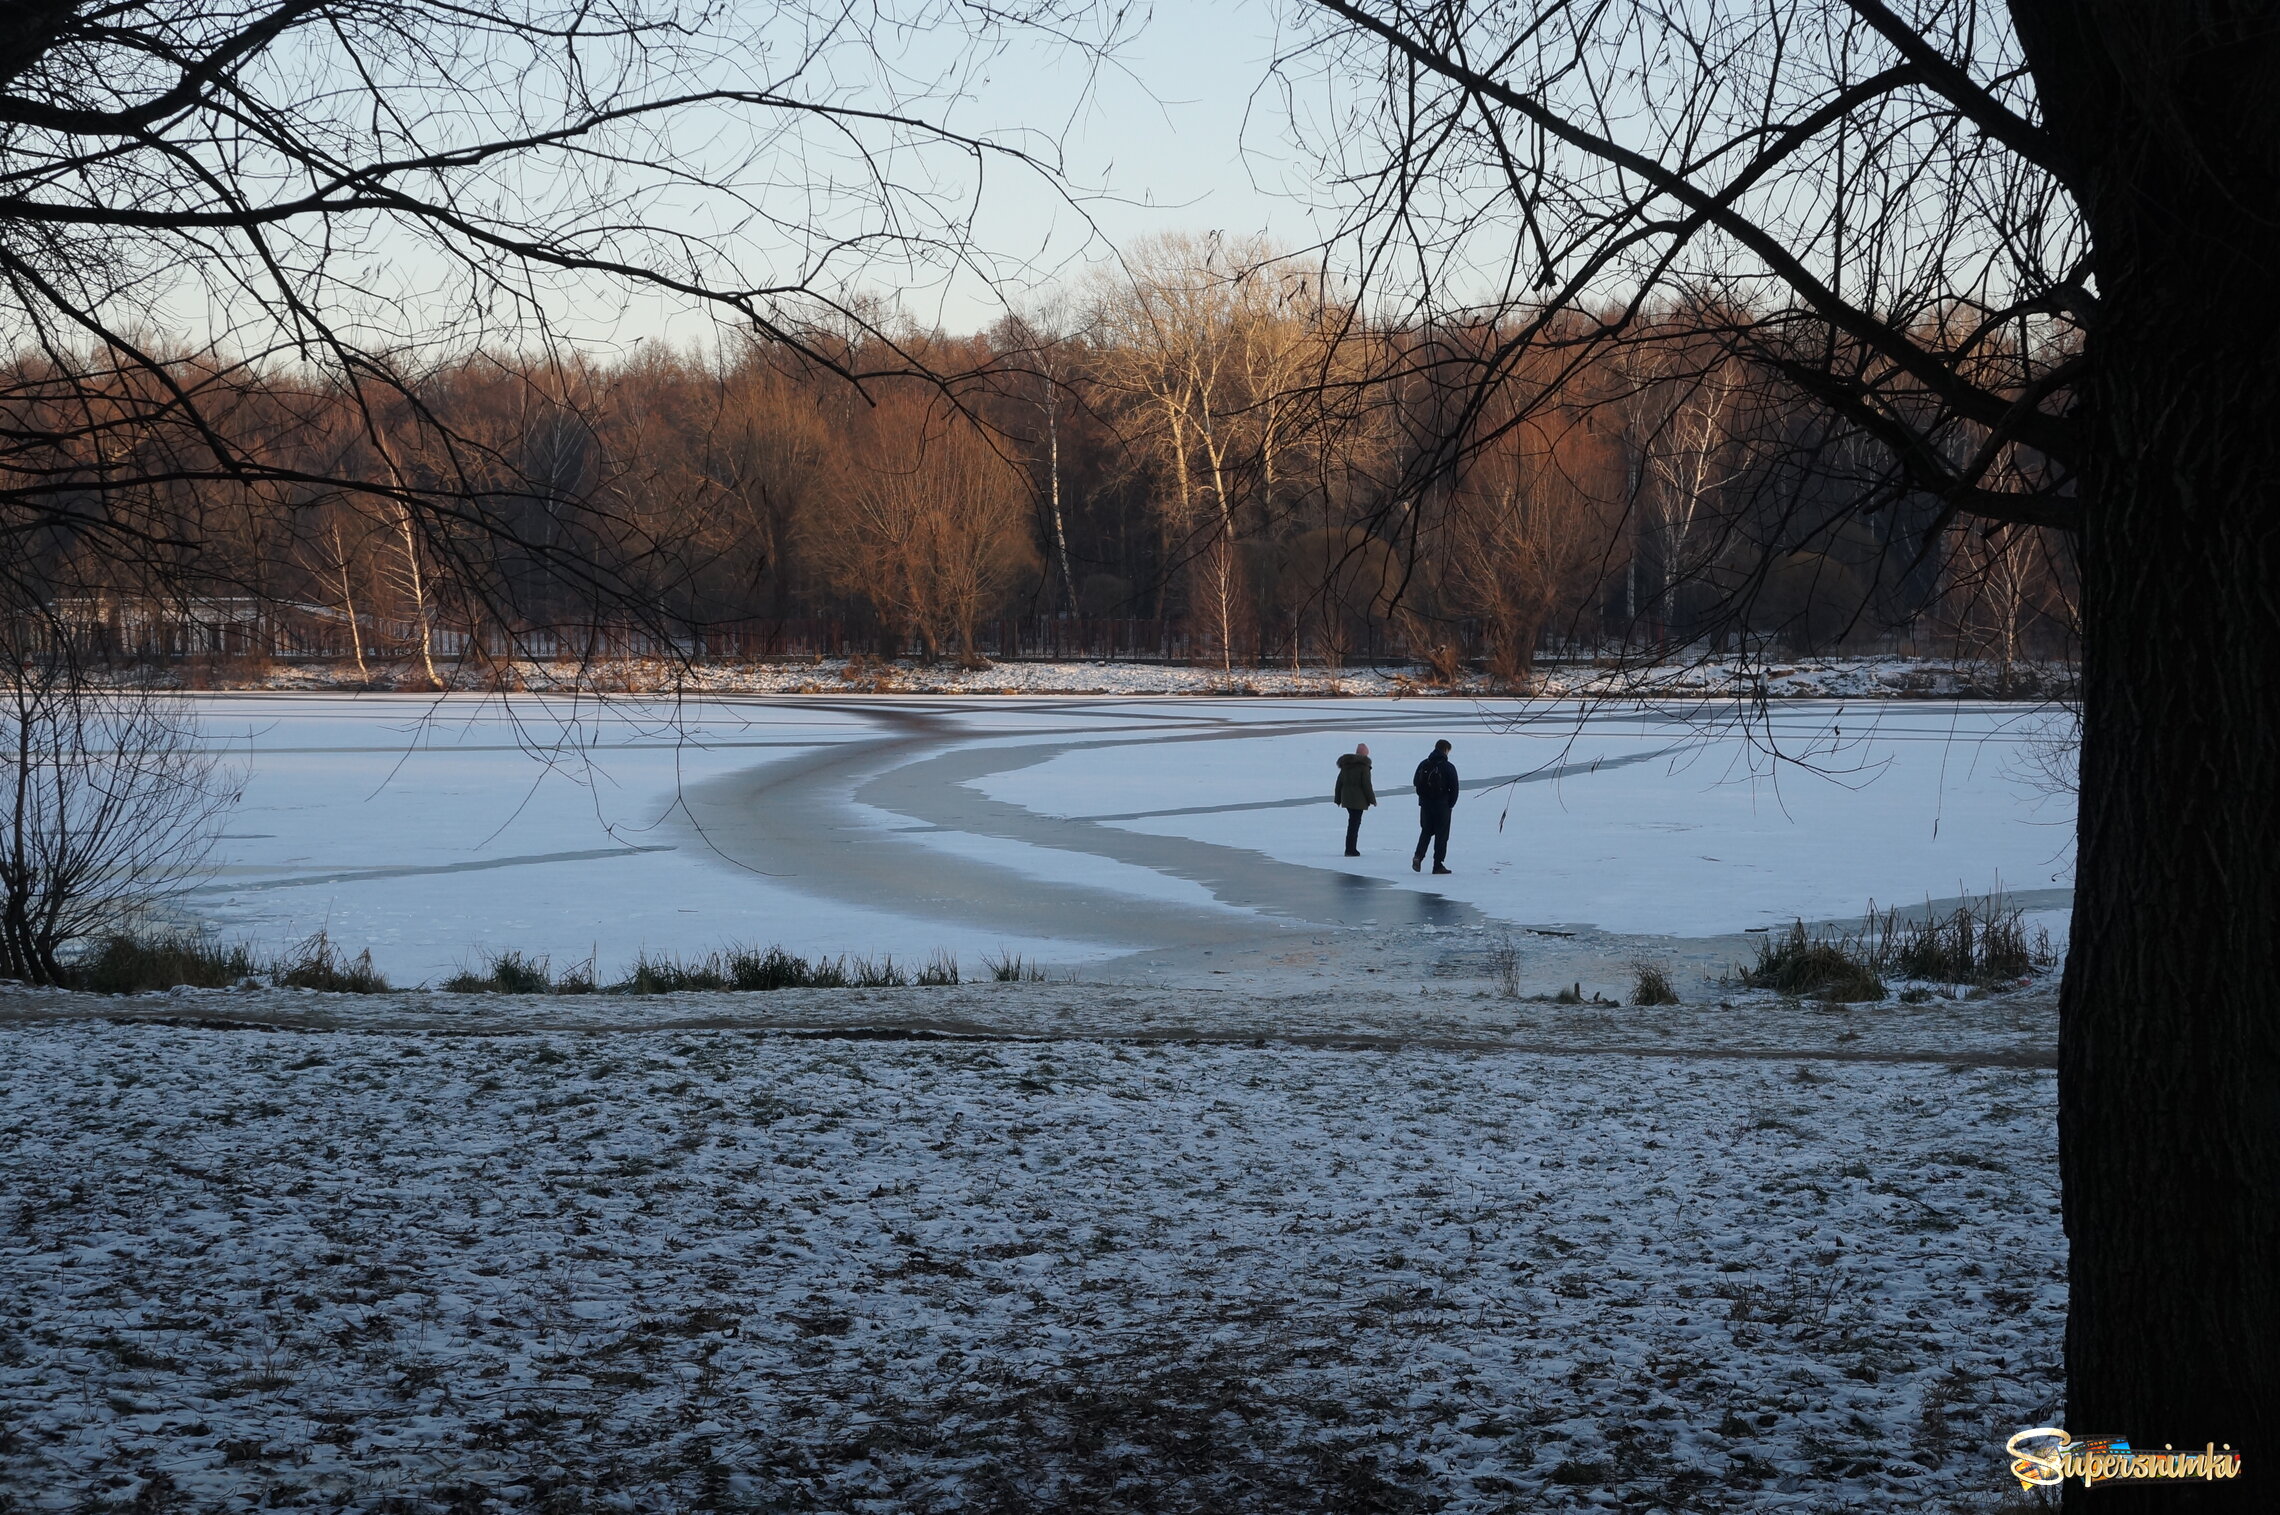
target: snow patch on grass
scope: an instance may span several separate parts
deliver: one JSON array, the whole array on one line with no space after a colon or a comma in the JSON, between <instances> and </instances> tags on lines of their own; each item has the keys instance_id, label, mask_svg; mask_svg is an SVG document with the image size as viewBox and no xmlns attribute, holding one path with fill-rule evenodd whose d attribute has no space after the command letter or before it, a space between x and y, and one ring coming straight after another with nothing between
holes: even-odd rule
<instances>
[{"instance_id":1,"label":"snow patch on grass","mask_svg":"<svg viewBox=\"0 0 2280 1515\"><path fill-rule=\"evenodd\" d=\"M2001 1437L2052 1411L2063 1300L2049 1073L2023 1069L1175 1045L858 1042L741 1030L288 1032L66 1022L0 1028L0 1187L12 1206L0 1260L13 1284L0 1338L0 1495L22 1507L591 1508L1353 1510L1564 1508L1982 1509L2002 1490Z\"/></svg>"}]
</instances>

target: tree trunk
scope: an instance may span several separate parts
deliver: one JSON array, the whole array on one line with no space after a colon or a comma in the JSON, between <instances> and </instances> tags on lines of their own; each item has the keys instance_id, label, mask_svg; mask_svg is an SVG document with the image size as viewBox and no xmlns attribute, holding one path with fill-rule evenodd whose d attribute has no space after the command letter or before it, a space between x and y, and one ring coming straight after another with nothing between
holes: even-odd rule
<instances>
[{"instance_id":1,"label":"tree trunk","mask_svg":"<svg viewBox=\"0 0 2280 1515\"><path fill-rule=\"evenodd\" d=\"M1211 558L1212 584L1222 659L1223 671L1231 671L1233 632L1232 610L1234 529L1221 441L1207 431L1204 442L1211 471L1213 493L1217 516L1217 533Z\"/></svg>"},{"instance_id":2,"label":"tree trunk","mask_svg":"<svg viewBox=\"0 0 2280 1515\"><path fill-rule=\"evenodd\" d=\"M414 603L420 658L431 687L439 691L445 687L434 664L433 626L424 574L421 567L418 541L409 507L398 504L399 526L406 566L406 579Z\"/></svg>"},{"instance_id":3,"label":"tree trunk","mask_svg":"<svg viewBox=\"0 0 2280 1515\"><path fill-rule=\"evenodd\" d=\"M1539 610L1517 617L1510 631L1512 639L1509 657L1512 685L1515 692L1524 692L1533 684L1536 653L1547 615Z\"/></svg>"},{"instance_id":4,"label":"tree trunk","mask_svg":"<svg viewBox=\"0 0 2280 1515\"><path fill-rule=\"evenodd\" d=\"M2179 402L2193 375L2144 361L2116 363L2118 339L2103 352L2099 423L2113 432L2117 455L2090 485L2083 548L2086 640L2078 886L2060 1018L2060 1153L2071 1261L2068 1429L2129 1437L2134 1446L2232 1444L2263 1465L2256 1501L2270 1500L2280 1424L2280 1213L2280 892L2273 883L2280 852L2280 721L2275 721L2279 563L2273 483L2280 471L2269 437L2280 407L2269 350L2236 353L2240 388L2205 405ZM2176 1490L2154 1488L2134 1496L2167 1511L2184 1507ZM2128 1509L2118 1488L2093 1496L2100 1511Z\"/></svg>"},{"instance_id":5,"label":"tree trunk","mask_svg":"<svg viewBox=\"0 0 2280 1515\"><path fill-rule=\"evenodd\" d=\"M343 599L343 609L351 634L353 651L360 682L369 684L370 678L362 642L361 631L354 600L349 559L338 523L334 521L331 529Z\"/></svg>"},{"instance_id":6,"label":"tree trunk","mask_svg":"<svg viewBox=\"0 0 2280 1515\"><path fill-rule=\"evenodd\" d=\"M32 786L39 781L33 732L37 704L26 671L11 666L8 692L14 739L8 759L11 765L10 812L4 848L0 848L0 885L4 885L4 902L0 902L0 941L5 941L0 966L8 977L36 983L39 979L29 931L29 912L36 871L31 830Z\"/></svg>"},{"instance_id":7,"label":"tree trunk","mask_svg":"<svg viewBox=\"0 0 2280 1515\"><path fill-rule=\"evenodd\" d=\"M2013 0L2047 115L2071 165L2097 250L2098 310L2090 328L2080 422L2092 430L2083 477L2084 735L2076 906L2060 1014L2059 1159L2071 1252L2066 1429L2154 1448L2229 1444L2245 1458L2241 1477L2221 1483L2067 1490L2068 1502L2106 1515L2272 1506L2280 1431L2280 802L2280 655L2280 466L2274 209L2280 198L2280 35L2272 4Z\"/></svg>"},{"instance_id":8,"label":"tree trunk","mask_svg":"<svg viewBox=\"0 0 2280 1515\"><path fill-rule=\"evenodd\" d=\"M1054 550L1063 585L1063 612L1070 615L1078 612L1077 595L1071 565L1063 514L1060 454L1057 419L1058 395L1054 369L1049 367L1045 373L1048 446L1049 502L1054 541Z\"/></svg>"}]
</instances>

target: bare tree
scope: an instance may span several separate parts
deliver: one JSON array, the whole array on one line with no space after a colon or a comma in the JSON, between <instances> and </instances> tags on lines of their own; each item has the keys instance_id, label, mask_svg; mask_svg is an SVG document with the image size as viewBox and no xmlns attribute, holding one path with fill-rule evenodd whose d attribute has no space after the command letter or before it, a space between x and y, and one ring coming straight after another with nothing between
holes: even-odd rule
<instances>
[{"instance_id":1,"label":"bare tree","mask_svg":"<svg viewBox=\"0 0 2280 1515\"><path fill-rule=\"evenodd\" d=\"M1074 358L1078 348L1067 298L1056 296L1031 313L1007 317L990 332L993 351L990 389L1003 401L999 409L1024 411L1027 423L1002 428L1028 454L1027 463L1043 475L1036 492L1060 607L1064 615L1078 612L1078 589L1070 554L1068 517L1063 488L1069 471L1064 458L1065 413L1073 407Z\"/></svg>"},{"instance_id":2,"label":"bare tree","mask_svg":"<svg viewBox=\"0 0 2280 1515\"><path fill-rule=\"evenodd\" d=\"M1162 501L1166 530L1195 565L1195 583L1224 668L1231 666L1244 615L1244 543L1271 528L1301 466L1298 459L1321 410L1323 369L1328 353L1320 278L1313 270L1284 261L1261 239L1158 237L1142 243L1127 259L1125 277L1103 288L1096 303L1104 376L1125 398L1134 436L1153 450L1171 488Z\"/></svg>"},{"instance_id":3,"label":"bare tree","mask_svg":"<svg viewBox=\"0 0 2280 1515\"><path fill-rule=\"evenodd\" d=\"M239 780L200 737L188 706L162 692L87 678L81 664L67 652L11 653L0 659L0 973L33 983L60 984L67 974L66 951L76 941L145 924L154 909L199 880L221 819L239 798Z\"/></svg>"},{"instance_id":4,"label":"bare tree","mask_svg":"<svg viewBox=\"0 0 2280 1515\"><path fill-rule=\"evenodd\" d=\"M535 593L560 617L662 618L655 582L686 564L685 548L623 520L581 536L524 529L512 502L547 495L544 458L461 435L430 389L439 364L482 348L537 350L570 338L561 311L612 307L633 291L759 336L797 360L845 378L924 371L852 289L885 261L905 285L975 267L967 189L980 163L1054 178L1048 137L974 137L949 123L968 78L1014 35L1091 56L1124 25L1120 14L1045 0L978 8L953 0L740 7L681 0L490 0L470 6L443 0L29 0L0 24L0 329L19 360L0 375L0 562L22 602L50 597L65 566L87 566L104 588L133 571L172 583L248 569L211 553L219 512L241 498L287 513L325 491L358 497L405 539L401 571L447 585L502 625ZM287 445L344 403L363 412L371 442L390 429L404 468L386 467L377 446L334 450L330 469ZM519 571L507 580L462 570L477 538L497 540ZM879 51L924 33L934 65Z\"/></svg>"},{"instance_id":5,"label":"bare tree","mask_svg":"<svg viewBox=\"0 0 2280 1515\"><path fill-rule=\"evenodd\" d=\"M834 510L814 521L813 549L842 585L871 599L884 616L917 633L930 659L954 643L960 666L980 666L976 624L999 607L1019 576L1036 568L1021 476L969 419L907 392L871 413L863 455L849 458Z\"/></svg>"},{"instance_id":6,"label":"bare tree","mask_svg":"<svg viewBox=\"0 0 2280 1515\"><path fill-rule=\"evenodd\" d=\"M1533 310L1483 362L1483 398L1522 350L1550 344L1578 364L1681 311L1704 312L1695 329L1818 410L1821 443L1852 438L1877 465L1844 504L1858 513L1921 511L1933 540L1956 517L2078 533L2082 576L2084 725L2076 902L2060 1012L2060 1163L2070 1255L2069 1424L2121 1427L2140 1442L2266 1444L2280 1419L2280 1034L2268 987L2280 977L2280 721L2271 622L2280 557L2270 493L2280 468L2271 309L2280 185L2280 10L2269 0L1594 0L1310 0L1330 105L1366 91L1378 134L1354 132L1350 111L1319 135L1334 181L1362 185L1355 244L1381 298L1415 297L1418 323ZM2099 1490L2101 1509L2248 1505L2264 1497L2237 1481L2184 1491ZM1419 467L1414 499L1478 430L1460 426ZM2160 1196L2218 1196L2182 1225Z\"/></svg>"},{"instance_id":7,"label":"bare tree","mask_svg":"<svg viewBox=\"0 0 2280 1515\"><path fill-rule=\"evenodd\" d=\"M1501 434L1493 445L1472 454L1448 507L1441 588L1454 607L1483 621L1491 674L1507 686L1525 688L1532 675L1539 641L1548 625L1588 600L1603 566L1622 503L1616 485L1613 446L1572 419L1565 430L1534 426Z\"/></svg>"},{"instance_id":8,"label":"bare tree","mask_svg":"<svg viewBox=\"0 0 2280 1515\"><path fill-rule=\"evenodd\" d=\"M340 619L347 632L359 681L370 682L371 674L366 654L366 618L370 602L367 594L360 609L358 585L359 550L363 544L365 523L356 518L352 507L337 502L312 513L309 531L299 544L304 567L321 594L336 599Z\"/></svg>"},{"instance_id":9,"label":"bare tree","mask_svg":"<svg viewBox=\"0 0 2280 1515\"><path fill-rule=\"evenodd\" d=\"M1625 616L1649 613L1655 624L1657 649L1671 626L1692 627L1679 602L1682 592L1704 576L1703 539L1715 535L1714 507L1721 493L1740 477L1745 446L1739 412L1752 384L1736 358L1714 348L1700 364L1691 360L1684 332L1674 343L1642 343L1621 355L1636 387L1629 411L1643 477L1649 552L1643 560L1656 577L1642 605L1635 588L1642 555L1631 555Z\"/></svg>"},{"instance_id":10,"label":"bare tree","mask_svg":"<svg viewBox=\"0 0 2280 1515\"><path fill-rule=\"evenodd\" d=\"M1170 486L1160 502L1166 537L1195 566L1200 597L1213 624L1222 667L1231 667L1236 628L1239 551L1232 489L1237 443L1232 433L1236 353L1232 335L1232 281L1220 248L1210 239L1172 237L1149 240L1132 254L1128 277L1107 287L1100 300L1095 322L1103 330L1109 382L1125 395L1136 436L1149 440Z\"/></svg>"}]
</instances>

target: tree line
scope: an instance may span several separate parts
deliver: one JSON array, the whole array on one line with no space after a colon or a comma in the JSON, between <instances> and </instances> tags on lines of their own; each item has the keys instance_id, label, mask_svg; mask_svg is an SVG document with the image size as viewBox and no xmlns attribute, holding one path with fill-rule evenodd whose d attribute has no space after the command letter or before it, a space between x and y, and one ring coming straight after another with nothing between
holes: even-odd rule
<instances>
[{"instance_id":1,"label":"tree line","mask_svg":"<svg viewBox=\"0 0 2280 1515\"><path fill-rule=\"evenodd\" d=\"M1449 676L1468 663L1519 686L1547 644L1727 650L1730 637L1787 654L1890 642L2011 664L2070 646L2074 590L2066 540L2036 525L1960 525L1920 496L1868 512L1845 439L1749 355L1703 337L1700 312L1669 311L1619 347L1567 352L1555 325L1484 391L1476 377L1517 322L1415 329L1373 322L1312 265L1257 242L1164 236L1042 312L968 336L900 332L889 370L874 331L788 343L759 334L605 360L569 351L456 353L368 390L271 364L254 373L207 356L115 376L105 393L49 361L19 356L0 391L16 472L42 478L51 508L18 569L18 585L100 629L137 601L236 596L325 616L345 656L411 658L436 679L439 660L502 649L592 656L625 630L693 654L787 645L781 629L828 622L868 651L976 661L989 624L1005 616L1176 621L1192 654L1217 663L1339 662L1388 649ZM149 426L168 382L199 396L198 421L268 464L261 477L229 477L196 427Z\"/></svg>"}]
</instances>

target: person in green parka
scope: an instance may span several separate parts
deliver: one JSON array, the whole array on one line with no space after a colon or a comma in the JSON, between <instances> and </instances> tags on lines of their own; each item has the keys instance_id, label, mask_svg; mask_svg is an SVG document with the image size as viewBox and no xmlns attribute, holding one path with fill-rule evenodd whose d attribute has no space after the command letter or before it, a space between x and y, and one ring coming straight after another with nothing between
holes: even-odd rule
<instances>
[{"instance_id":1,"label":"person in green parka","mask_svg":"<svg viewBox=\"0 0 2280 1515\"><path fill-rule=\"evenodd\" d=\"M1378 804L1371 778L1371 761L1367 744L1359 744L1353 753L1340 755L1337 760L1338 774L1333 795L1333 802L1347 810L1345 857L1359 857L1358 838L1363 812Z\"/></svg>"}]
</instances>

